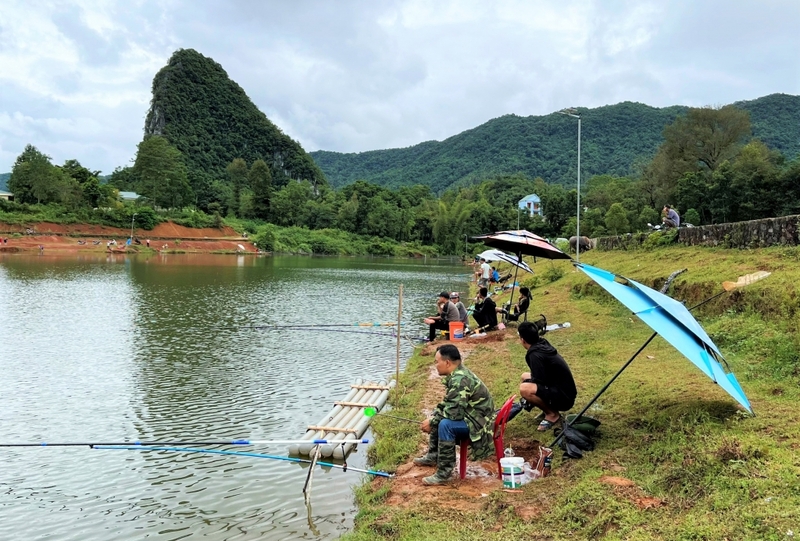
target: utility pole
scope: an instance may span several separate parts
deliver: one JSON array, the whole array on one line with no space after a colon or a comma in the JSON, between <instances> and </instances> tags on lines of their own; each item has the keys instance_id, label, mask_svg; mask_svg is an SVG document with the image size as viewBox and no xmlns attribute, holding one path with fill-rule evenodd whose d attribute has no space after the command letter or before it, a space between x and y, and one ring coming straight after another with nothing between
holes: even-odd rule
<instances>
[{"instance_id":1,"label":"utility pole","mask_svg":"<svg viewBox=\"0 0 800 541\"><path fill-rule=\"evenodd\" d=\"M577 202L576 225L576 261L579 261L580 247L581 240L580 231L580 218L581 210L580 197L581 193L580 189L581 167L581 117L576 108L569 108L557 112L578 119L577 151L578 155L577 160Z\"/></svg>"}]
</instances>

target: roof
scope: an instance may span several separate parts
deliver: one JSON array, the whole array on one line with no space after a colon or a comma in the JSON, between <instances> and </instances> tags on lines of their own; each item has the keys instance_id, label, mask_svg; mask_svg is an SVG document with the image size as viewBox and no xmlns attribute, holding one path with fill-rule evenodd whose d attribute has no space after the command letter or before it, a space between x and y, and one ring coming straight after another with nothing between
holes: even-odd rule
<instances>
[{"instance_id":1,"label":"roof","mask_svg":"<svg viewBox=\"0 0 800 541\"><path fill-rule=\"evenodd\" d=\"M136 192L120 191L119 194L120 199L127 200L135 200L139 198L140 196Z\"/></svg>"},{"instance_id":2,"label":"roof","mask_svg":"<svg viewBox=\"0 0 800 541\"><path fill-rule=\"evenodd\" d=\"M0 190L0 196L12 196L15 195L11 192Z\"/></svg>"},{"instance_id":3,"label":"roof","mask_svg":"<svg viewBox=\"0 0 800 541\"><path fill-rule=\"evenodd\" d=\"M530 194L522 198L519 202L521 203L530 201L531 202L541 202L541 201L538 195L534 194Z\"/></svg>"}]
</instances>

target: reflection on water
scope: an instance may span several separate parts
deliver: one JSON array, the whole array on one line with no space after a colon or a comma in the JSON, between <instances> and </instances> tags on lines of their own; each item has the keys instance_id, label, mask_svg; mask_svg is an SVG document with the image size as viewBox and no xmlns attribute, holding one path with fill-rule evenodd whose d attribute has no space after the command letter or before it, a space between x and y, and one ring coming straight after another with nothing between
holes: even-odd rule
<instances>
[{"instance_id":1,"label":"reflection on water","mask_svg":"<svg viewBox=\"0 0 800 541\"><path fill-rule=\"evenodd\" d=\"M0 256L0 372L4 391L0 396L0 442L79 442L182 439L295 439L349 392L349 385L357 378L380 380L394 374L396 341L385 327L321 327L310 330L248 328L254 326L396 321L398 286L404 284L404 321L412 334L422 335L421 317L431 312L438 291L466 288L467 269L444 262L353 258L267 257L206 255L110 256L93 255L70 258L39 256ZM308 465L264 459L212 454L35 447L0 450L0 539L184 539L196 535L211 540L335 538L351 527L355 511L351 488L361 480L360 474L325 467L315 470L310 509L305 506L302 490ZM236 449L285 456L286 445ZM366 467L363 447L347 460L353 467ZM410 354L410 344L402 341L403 359Z\"/></svg>"}]
</instances>

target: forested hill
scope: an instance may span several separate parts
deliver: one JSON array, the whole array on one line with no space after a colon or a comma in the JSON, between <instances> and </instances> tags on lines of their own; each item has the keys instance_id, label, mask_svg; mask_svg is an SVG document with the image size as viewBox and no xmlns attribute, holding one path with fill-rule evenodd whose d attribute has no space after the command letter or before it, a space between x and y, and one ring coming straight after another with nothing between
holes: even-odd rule
<instances>
[{"instance_id":1,"label":"forested hill","mask_svg":"<svg viewBox=\"0 0 800 541\"><path fill-rule=\"evenodd\" d=\"M5 191L7 191L7 182L10 177L10 173L4 173L0 174L0 190Z\"/></svg>"},{"instance_id":2,"label":"forested hill","mask_svg":"<svg viewBox=\"0 0 800 541\"><path fill-rule=\"evenodd\" d=\"M230 79L221 65L191 49L181 49L174 53L166 66L157 73L153 80L151 106L145 121L145 136L162 135L183 153L192 185L196 190L198 183L226 178L226 166L237 158L243 158L248 165L261 158L270 165L275 183L282 186L288 178L309 180L314 184L325 183L324 175L313 160L298 143L283 133L252 102L241 87Z\"/></svg>"},{"instance_id":3,"label":"forested hill","mask_svg":"<svg viewBox=\"0 0 800 541\"><path fill-rule=\"evenodd\" d=\"M577 147L577 119L556 113L544 116L503 116L440 142L430 141L406 148L344 154L326 151L310 152L333 186L338 187L361 179L392 188L405 185L424 184L438 192L497 174L522 172L533 178L538 176L550 183L573 185L576 177ZM627 175L635 172L637 164L649 161L661 143L663 129L688 108L681 106L655 108L640 103L624 102L619 104L591 109L580 108L582 133L581 167L584 178L597 174ZM800 96L774 94L759 99L733 104L750 112L754 135L792 160L800 151Z\"/></svg>"}]
</instances>

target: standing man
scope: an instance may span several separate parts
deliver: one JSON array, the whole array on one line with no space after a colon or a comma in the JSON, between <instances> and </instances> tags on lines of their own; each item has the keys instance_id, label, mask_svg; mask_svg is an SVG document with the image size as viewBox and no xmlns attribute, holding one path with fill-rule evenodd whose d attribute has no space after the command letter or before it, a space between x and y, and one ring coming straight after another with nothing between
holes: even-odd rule
<instances>
[{"instance_id":1,"label":"standing man","mask_svg":"<svg viewBox=\"0 0 800 541\"><path fill-rule=\"evenodd\" d=\"M662 219L662 223L667 227L673 227L677 228L680 224L680 218L677 212L669 205L665 205L662 211L664 215Z\"/></svg>"},{"instance_id":2,"label":"standing man","mask_svg":"<svg viewBox=\"0 0 800 541\"><path fill-rule=\"evenodd\" d=\"M576 386L568 365L548 341L540 337L538 328L530 322L524 322L519 325L518 332L522 345L527 351L525 361L531 371L521 374L520 394L528 404L522 406L529 411L535 406L543 411L545 416L536 429L541 432L548 430L561 420L560 412L569 410L574 404L577 394Z\"/></svg>"},{"instance_id":3,"label":"standing man","mask_svg":"<svg viewBox=\"0 0 800 541\"><path fill-rule=\"evenodd\" d=\"M435 341L437 330L449 330L449 322L454 321L460 321L460 315L458 310L455 305L450 300L450 294L446 291L439 294L438 307L438 315L429 317L424 319L424 323L429 324L429 341Z\"/></svg>"},{"instance_id":4,"label":"standing man","mask_svg":"<svg viewBox=\"0 0 800 541\"><path fill-rule=\"evenodd\" d=\"M473 311L473 317L477 324L477 329L493 330L497 327L498 323L497 317L496 304L489 296L487 287L481 287L479 290L474 310Z\"/></svg>"},{"instance_id":5,"label":"standing man","mask_svg":"<svg viewBox=\"0 0 800 541\"><path fill-rule=\"evenodd\" d=\"M422 431L429 434L428 452L424 456L413 459L414 464L422 466L437 466L435 474L423 479L424 485L437 485L447 483L454 469L456 458L455 447L457 439L469 439L471 443L470 448L470 459L480 460L489 456L494 452L493 431L495 412L492 397L483 382L472 372L462 364L460 352L456 346L449 344L438 347L435 357L435 366L439 375L444 376L445 396L433 411L433 415L421 424Z\"/></svg>"},{"instance_id":6,"label":"standing man","mask_svg":"<svg viewBox=\"0 0 800 541\"><path fill-rule=\"evenodd\" d=\"M491 274L491 268L484 258L481 258L480 261L481 262L480 267L481 276L477 283L478 287L488 287Z\"/></svg>"}]
</instances>

